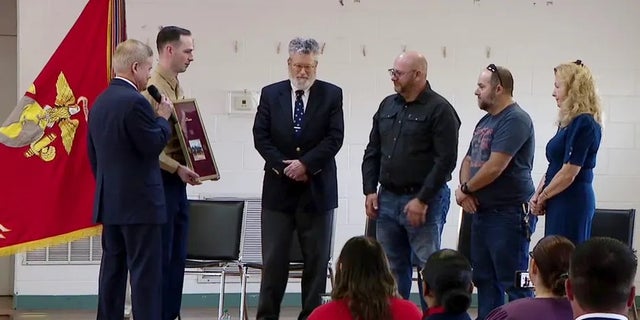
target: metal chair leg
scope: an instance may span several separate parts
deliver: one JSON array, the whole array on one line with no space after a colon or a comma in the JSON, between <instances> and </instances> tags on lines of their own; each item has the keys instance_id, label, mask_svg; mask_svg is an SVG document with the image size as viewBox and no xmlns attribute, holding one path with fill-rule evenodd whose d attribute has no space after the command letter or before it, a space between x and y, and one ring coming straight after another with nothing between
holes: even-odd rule
<instances>
[{"instance_id":1,"label":"metal chair leg","mask_svg":"<svg viewBox=\"0 0 640 320\"><path fill-rule=\"evenodd\" d=\"M334 284L334 280L335 281L333 269L331 263L329 263L328 270L330 279L331 289L333 290L335 282Z\"/></svg>"},{"instance_id":2,"label":"metal chair leg","mask_svg":"<svg viewBox=\"0 0 640 320\"><path fill-rule=\"evenodd\" d=\"M240 270L241 276L241 287L240 308L240 319L247 320L248 320L248 316L246 298L246 291L248 272L248 268L246 267L241 267L241 272Z\"/></svg>"},{"instance_id":3,"label":"metal chair leg","mask_svg":"<svg viewBox=\"0 0 640 320\"><path fill-rule=\"evenodd\" d=\"M224 296L225 292L226 276L226 266L222 268L220 279L219 300L218 307L218 318L219 320L222 316L224 308Z\"/></svg>"}]
</instances>

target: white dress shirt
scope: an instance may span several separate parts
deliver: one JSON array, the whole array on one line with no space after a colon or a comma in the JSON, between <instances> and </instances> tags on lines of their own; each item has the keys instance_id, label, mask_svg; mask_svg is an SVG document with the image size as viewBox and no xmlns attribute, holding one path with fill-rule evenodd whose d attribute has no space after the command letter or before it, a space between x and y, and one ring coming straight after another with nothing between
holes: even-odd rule
<instances>
[{"instance_id":1,"label":"white dress shirt","mask_svg":"<svg viewBox=\"0 0 640 320\"><path fill-rule=\"evenodd\" d=\"M135 84L129 80L125 78L117 76L113 78L118 79L119 79L124 81L128 83L136 89L136 91L140 91L139 90Z\"/></svg>"},{"instance_id":2,"label":"white dress shirt","mask_svg":"<svg viewBox=\"0 0 640 320\"><path fill-rule=\"evenodd\" d=\"M576 320L582 320L592 318L602 318L620 320L629 320L626 316L618 314L606 313L589 313L581 316L575 319Z\"/></svg>"}]
</instances>

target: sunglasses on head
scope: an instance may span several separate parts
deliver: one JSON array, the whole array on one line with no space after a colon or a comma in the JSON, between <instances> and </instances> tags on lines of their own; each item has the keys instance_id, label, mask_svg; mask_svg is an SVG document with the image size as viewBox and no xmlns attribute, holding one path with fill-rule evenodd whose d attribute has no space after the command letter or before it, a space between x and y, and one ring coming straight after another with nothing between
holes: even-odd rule
<instances>
[{"instance_id":1,"label":"sunglasses on head","mask_svg":"<svg viewBox=\"0 0 640 320\"><path fill-rule=\"evenodd\" d=\"M496 65L492 63L493 64L489 64L486 69L490 71L497 76L499 83L501 86L503 85L501 77L498 69Z\"/></svg>"}]
</instances>

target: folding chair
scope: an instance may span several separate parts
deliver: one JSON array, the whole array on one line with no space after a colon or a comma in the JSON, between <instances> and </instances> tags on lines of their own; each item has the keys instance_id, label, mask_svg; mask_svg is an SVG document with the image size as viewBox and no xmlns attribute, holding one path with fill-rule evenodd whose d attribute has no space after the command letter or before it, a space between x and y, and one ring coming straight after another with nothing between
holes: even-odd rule
<instances>
[{"instance_id":1,"label":"folding chair","mask_svg":"<svg viewBox=\"0 0 640 320\"><path fill-rule=\"evenodd\" d=\"M635 220L635 209L596 209L592 222L591 237L608 237L616 239L626 244L631 248L633 248L633 239ZM638 320L638 309L634 299L632 307L630 311L634 320Z\"/></svg>"},{"instance_id":2,"label":"folding chair","mask_svg":"<svg viewBox=\"0 0 640 320\"><path fill-rule=\"evenodd\" d=\"M239 265L241 237L244 208L244 200L218 200L214 201L204 200L190 200L190 221L187 246L187 256L185 274L220 276L220 284L218 308L218 318L220 318L224 309L224 300L226 280L226 275L237 275L242 277L242 269ZM238 271L227 270L231 266L238 266Z\"/></svg>"}]
</instances>

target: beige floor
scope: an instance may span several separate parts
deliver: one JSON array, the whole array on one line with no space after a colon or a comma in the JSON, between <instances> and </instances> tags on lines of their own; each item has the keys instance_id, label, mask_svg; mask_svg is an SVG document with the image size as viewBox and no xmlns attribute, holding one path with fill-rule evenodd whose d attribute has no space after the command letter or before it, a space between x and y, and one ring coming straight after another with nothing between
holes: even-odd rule
<instances>
[{"instance_id":1,"label":"beige floor","mask_svg":"<svg viewBox=\"0 0 640 320\"><path fill-rule=\"evenodd\" d=\"M12 310L11 309L11 298L7 297L0 297L0 320L5 320L10 319L8 315L10 315Z\"/></svg>"}]
</instances>

